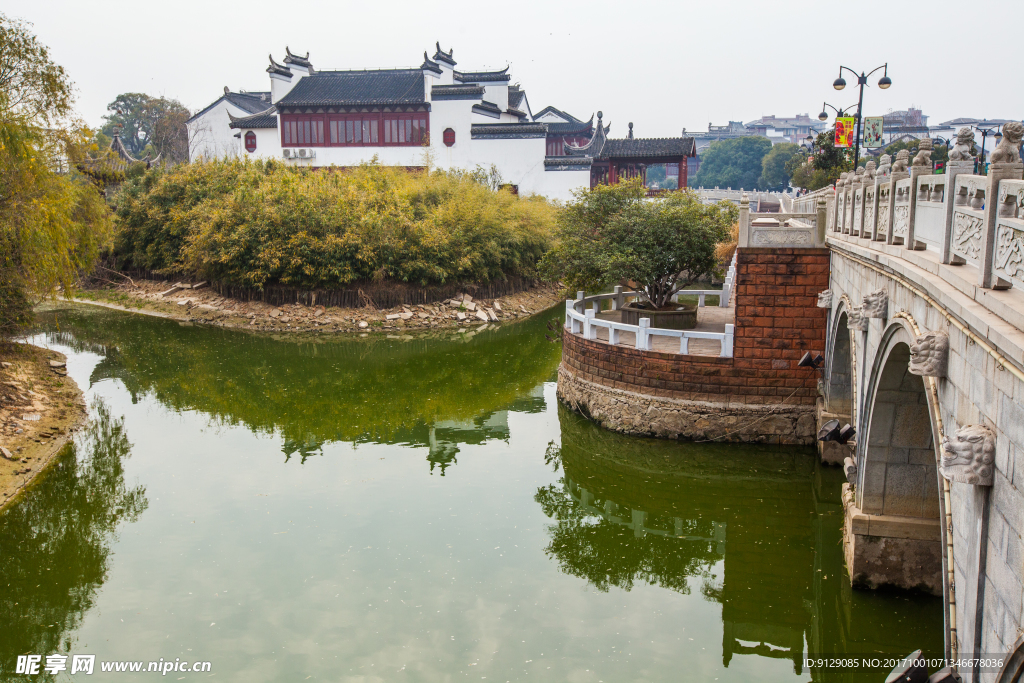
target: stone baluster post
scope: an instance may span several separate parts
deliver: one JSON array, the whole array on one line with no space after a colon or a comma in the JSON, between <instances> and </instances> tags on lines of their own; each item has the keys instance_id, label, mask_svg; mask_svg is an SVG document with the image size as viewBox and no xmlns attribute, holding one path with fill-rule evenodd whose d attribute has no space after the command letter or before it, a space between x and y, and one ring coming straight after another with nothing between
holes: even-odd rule
<instances>
[{"instance_id":1,"label":"stone baluster post","mask_svg":"<svg viewBox=\"0 0 1024 683\"><path fill-rule=\"evenodd\" d=\"M596 311L592 309L586 311L583 332L585 339L596 339L597 326L592 324L592 322L596 317Z\"/></svg>"},{"instance_id":2,"label":"stone baluster post","mask_svg":"<svg viewBox=\"0 0 1024 683\"><path fill-rule=\"evenodd\" d=\"M640 350L649 350L650 346L649 331L650 325L651 323L650 318L640 318L636 336L636 348Z\"/></svg>"},{"instance_id":3,"label":"stone baluster post","mask_svg":"<svg viewBox=\"0 0 1024 683\"><path fill-rule=\"evenodd\" d=\"M890 174L889 195L889 218L886 239L887 244L895 244L893 232L894 222L894 218L896 211L896 183L899 181L909 177L909 171L895 171Z\"/></svg>"},{"instance_id":4,"label":"stone baluster post","mask_svg":"<svg viewBox=\"0 0 1024 683\"><path fill-rule=\"evenodd\" d=\"M827 218L827 203L824 197L819 197L816 204L816 242L815 246L820 247L825 245Z\"/></svg>"},{"instance_id":5,"label":"stone baluster post","mask_svg":"<svg viewBox=\"0 0 1024 683\"><path fill-rule=\"evenodd\" d=\"M612 310L621 310L624 304L623 287L621 286L615 286L613 292L614 290L614 296L612 300Z\"/></svg>"},{"instance_id":6,"label":"stone baluster post","mask_svg":"<svg viewBox=\"0 0 1024 683\"><path fill-rule=\"evenodd\" d=\"M993 273L993 261L995 257L996 233L999 205L998 196L1000 180L1019 180L1024 179L1024 164L1020 161L1002 163L994 162L989 165L985 198L984 213L984 222L980 258L979 286L989 289L993 288L1002 289L1009 287L1009 283L996 279Z\"/></svg>"},{"instance_id":7,"label":"stone baluster post","mask_svg":"<svg viewBox=\"0 0 1024 683\"><path fill-rule=\"evenodd\" d=\"M916 211L918 199L918 178L923 175L929 175L933 173L931 166L922 166L918 165L910 167L910 176L911 180L910 189L910 197L907 240L903 248L913 250L924 250L927 248L925 243L921 242L916 239Z\"/></svg>"},{"instance_id":8,"label":"stone baluster post","mask_svg":"<svg viewBox=\"0 0 1024 683\"><path fill-rule=\"evenodd\" d=\"M953 259L951 247L952 241L952 227L956 196L956 178L960 175L972 175L974 171L974 163L973 159L948 161L945 168L944 219L944 235L942 245L942 263L947 264L953 263Z\"/></svg>"},{"instance_id":9,"label":"stone baluster post","mask_svg":"<svg viewBox=\"0 0 1024 683\"><path fill-rule=\"evenodd\" d=\"M733 357L734 351L735 324L725 324L725 336L722 342L720 355L723 357Z\"/></svg>"},{"instance_id":10,"label":"stone baluster post","mask_svg":"<svg viewBox=\"0 0 1024 683\"><path fill-rule=\"evenodd\" d=\"M748 196L745 193L741 196L739 212L739 226L738 247L749 247L750 217L750 204Z\"/></svg>"},{"instance_id":11,"label":"stone baluster post","mask_svg":"<svg viewBox=\"0 0 1024 683\"><path fill-rule=\"evenodd\" d=\"M874 184L873 207L873 220L871 232L867 237L873 241L879 240L879 234L884 227L880 223L879 217L880 201L883 186L887 185L888 181L888 177L875 177Z\"/></svg>"},{"instance_id":12,"label":"stone baluster post","mask_svg":"<svg viewBox=\"0 0 1024 683\"><path fill-rule=\"evenodd\" d=\"M859 237L863 236L864 209L865 179L862 173L857 173L851 186L849 200L851 203L850 216L852 221L850 229L851 236ZM858 198L858 191L861 193Z\"/></svg>"}]
</instances>

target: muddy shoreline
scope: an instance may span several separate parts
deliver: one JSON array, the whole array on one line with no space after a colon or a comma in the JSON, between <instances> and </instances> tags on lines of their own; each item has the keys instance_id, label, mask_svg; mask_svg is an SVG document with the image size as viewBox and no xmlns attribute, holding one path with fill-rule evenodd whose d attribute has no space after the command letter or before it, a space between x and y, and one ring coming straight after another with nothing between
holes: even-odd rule
<instances>
[{"instance_id":1,"label":"muddy shoreline","mask_svg":"<svg viewBox=\"0 0 1024 683\"><path fill-rule=\"evenodd\" d=\"M57 352L26 344L9 344L0 348L0 512L24 495L86 421L86 409L82 392L75 382L67 376L64 355Z\"/></svg>"},{"instance_id":2,"label":"muddy shoreline","mask_svg":"<svg viewBox=\"0 0 1024 683\"><path fill-rule=\"evenodd\" d=\"M492 299L476 299L467 293L434 304L406 305L388 309L308 306L299 303L276 306L257 301L244 301L222 296L209 288L174 288L167 282L138 279L118 285L84 290L77 292L76 302L163 317L179 321L266 332L315 332L331 334L343 333L398 332L466 328L527 318L564 301L564 291L558 285L542 284L519 293Z\"/></svg>"}]
</instances>

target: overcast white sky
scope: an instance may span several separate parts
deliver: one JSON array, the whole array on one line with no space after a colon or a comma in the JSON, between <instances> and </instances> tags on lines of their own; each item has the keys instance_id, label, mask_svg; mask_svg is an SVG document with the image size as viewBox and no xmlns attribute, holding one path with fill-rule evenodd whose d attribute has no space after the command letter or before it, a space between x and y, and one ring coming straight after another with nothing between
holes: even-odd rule
<instances>
[{"instance_id":1,"label":"overcast white sky","mask_svg":"<svg viewBox=\"0 0 1024 683\"><path fill-rule=\"evenodd\" d=\"M855 87L837 93L831 85L841 64L861 71L889 62L890 90L865 89L865 115L880 115L894 108L921 107L932 125L960 116L1019 119L1024 118L1024 90L1019 81L1024 52L1020 38L1024 0L916 1L901 0L637 2L523 2L364 0L287 2L280 0L142 2L113 0L0 0L3 13L32 22L36 33L77 84L79 113L89 124L100 125L107 105L118 93L136 91L176 98L194 111L215 100L227 84L231 89L268 90L267 54L283 59L285 46L310 56L317 69L377 68L420 65L424 48L453 47L459 70L510 67L514 82L522 83L534 112L550 104L584 119L601 108L614 136L623 136L630 120L638 137L672 136L736 120L748 121L766 115L818 114L824 99L839 108L857 103Z\"/></svg>"}]
</instances>

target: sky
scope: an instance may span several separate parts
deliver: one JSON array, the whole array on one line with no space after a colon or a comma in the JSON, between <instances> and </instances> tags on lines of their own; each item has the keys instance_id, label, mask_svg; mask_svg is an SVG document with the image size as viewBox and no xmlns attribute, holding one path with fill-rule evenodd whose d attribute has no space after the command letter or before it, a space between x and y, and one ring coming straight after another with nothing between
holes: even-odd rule
<instances>
[{"instance_id":1,"label":"sky","mask_svg":"<svg viewBox=\"0 0 1024 683\"><path fill-rule=\"evenodd\" d=\"M627 122L633 122L636 137L676 136L737 120L747 122L767 115L818 114L824 101L841 109L857 103L857 89L849 85L840 93L831 88L841 65L865 72L888 62L892 87L884 91L874 87L882 72L872 75L864 94L864 115L873 116L914 106L923 110L932 125L957 117L1024 119L1024 93L1015 76L1024 57L1018 30L1024 19L1022 0L934 1L924 4L904 0L835 2L721 0L717 2L489 2L458 0L428 3L393 0L273 2L262 0L239 2L181 0L171 3L106 0L0 0L0 12L32 23L34 32L76 83L78 113L89 125L100 126L108 103L125 91L175 98L195 112L214 101L227 85L233 90L269 90L268 53L282 61L286 46L298 54L307 52L318 70L420 66L425 48L433 56L435 40L453 51L460 70L511 67L512 82L522 84L534 113L549 104L584 119L601 109L614 137L625 135ZM1006 26L1006 39L998 39L992 27Z\"/></svg>"}]
</instances>

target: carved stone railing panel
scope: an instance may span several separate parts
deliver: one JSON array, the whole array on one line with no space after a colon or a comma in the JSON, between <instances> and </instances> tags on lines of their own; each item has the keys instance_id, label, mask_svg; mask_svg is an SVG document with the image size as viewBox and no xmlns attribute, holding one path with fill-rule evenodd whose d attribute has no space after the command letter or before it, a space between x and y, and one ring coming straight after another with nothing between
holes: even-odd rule
<instances>
[{"instance_id":1,"label":"carved stone railing panel","mask_svg":"<svg viewBox=\"0 0 1024 683\"><path fill-rule=\"evenodd\" d=\"M892 210L893 214L891 244L905 244L909 233L911 179L905 178L897 181L894 186L892 202Z\"/></svg>"},{"instance_id":2,"label":"carved stone railing panel","mask_svg":"<svg viewBox=\"0 0 1024 683\"><path fill-rule=\"evenodd\" d=\"M888 235L890 216L890 186L888 182L879 185L877 189L878 195L878 215L876 221L875 240L882 241L887 241Z\"/></svg>"},{"instance_id":3,"label":"carved stone railing panel","mask_svg":"<svg viewBox=\"0 0 1024 683\"><path fill-rule=\"evenodd\" d=\"M923 175L917 177L917 200L914 218L914 233L915 239L926 244L931 248L941 253L945 234L945 209L943 201L945 193L945 175Z\"/></svg>"},{"instance_id":4,"label":"carved stone railing panel","mask_svg":"<svg viewBox=\"0 0 1024 683\"><path fill-rule=\"evenodd\" d=\"M862 210L864 197L864 189L858 188L853 191L853 204L852 217L851 234L855 236L861 236L861 231L863 214Z\"/></svg>"},{"instance_id":5,"label":"carved stone railing panel","mask_svg":"<svg viewBox=\"0 0 1024 683\"><path fill-rule=\"evenodd\" d=\"M983 212L987 179L983 176L965 175L957 175L955 183L954 205L950 251L953 257L953 263L968 263L980 267L985 220Z\"/></svg>"},{"instance_id":6,"label":"carved stone railing panel","mask_svg":"<svg viewBox=\"0 0 1024 683\"><path fill-rule=\"evenodd\" d=\"M845 220L846 198L846 191L841 189L836 199L837 204L836 217L836 232L847 233L848 231Z\"/></svg>"},{"instance_id":7,"label":"carved stone railing panel","mask_svg":"<svg viewBox=\"0 0 1024 683\"><path fill-rule=\"evenodd\" d=\"M750 236L749 247L815 247L816 231L814 227L793 224L774 226L758 226L752 224L750 228Z\"/></svg>"},{"instance_id":8,"label":"carved stone railing panel","mask_svg":"<svg viewBox=\"0 0 1024 683\"><path fill-rule=\"evenodd\" d=\"M999 207L997 215L995 253L993 264L993 274L996 280L1001 280L1017 288L1024 288L1024 181L1016 180L1004 180L999 183L998 203Z\"/></svg>"}]
</instances>

